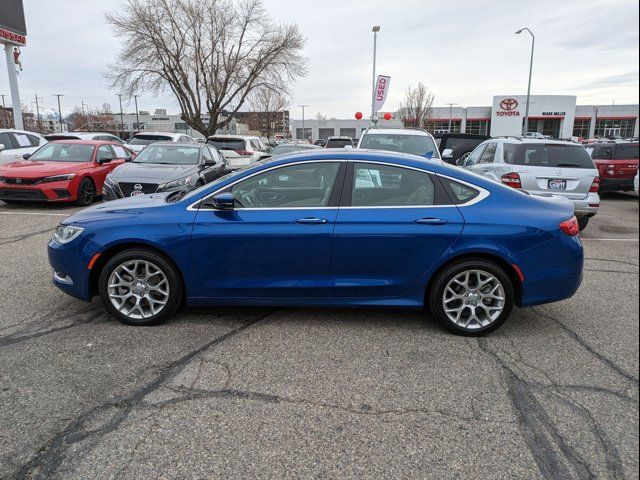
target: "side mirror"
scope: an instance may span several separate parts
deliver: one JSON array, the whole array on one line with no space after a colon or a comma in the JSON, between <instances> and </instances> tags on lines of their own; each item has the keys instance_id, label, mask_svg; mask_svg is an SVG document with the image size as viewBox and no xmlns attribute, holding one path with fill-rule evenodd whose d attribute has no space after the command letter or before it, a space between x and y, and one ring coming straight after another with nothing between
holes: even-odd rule
<instances>
[{"instance_id":1,"label":"side mirror","mask_svg":"<svg viewBox=\"0 0 640 480\"><path fill-rule=\"evenodd\" d=\"M212 200L209 202L214 208L222 210L233 210L235 205L235 200L233 194L229 192L223 192L225 193L220 193L214 196Z\"/></svg>"},{"instance_id":2,"label":"side mirror","mask_svg":"<svg viewBox=\"0 0 640 480\"><path fill-rule=\"evenodd\" d=\"M100 164L108 163L112 161L113 159L113 158L106 156L98 158L97 163Z\"/></svg>"},{"instance_id":3,"label":"side mirror","mask_svg":"<svg viewBox=\"0 0 640 480\"><path fill-rule=\"evenodd\" d=\"M134 159L130 156L124 158L125 162L130 162Z\"/></svg>"},{"instance_id":4,"label":"side mirror","mask_svg":"<svg viewBox=\"0 0 640 480\"><path fill-rule=\"evenodd\" d=\"M453 157L453 149L447 148L442 152L442 158L445 159L452 159Z\"/></svg>"},{"instance_id":5,"label":"side mirror","mask_svg":"<svg viewBox=\"0 0 640 480\"><path fill-rule=\"evenodd\" d=\"M205 159L204 162L204 166L206 167L210 167L215 165L216 164L215 160L211 159Z\"/></svg>"},{"instance_id":6,"label":"side mirror","mask_svg":"<svg viewBox=\"0 0 640 480\"><path fill-rule=\"evenodd\" d=\"M0 152L4 150L6 148L4 144L0 143Z\"/></svg>"},{"instance_id":7,"label":"side mirror","mask_svg":"<svg viewBox=\"0 0 640 480\"><path fill-rule=\"evenodd\" d=\"M27 160L31 157L31 153L27 153L23 154L23 159ZM0 148L0 152L2 149L4 148Z\"/></svg>"}]
</instances>

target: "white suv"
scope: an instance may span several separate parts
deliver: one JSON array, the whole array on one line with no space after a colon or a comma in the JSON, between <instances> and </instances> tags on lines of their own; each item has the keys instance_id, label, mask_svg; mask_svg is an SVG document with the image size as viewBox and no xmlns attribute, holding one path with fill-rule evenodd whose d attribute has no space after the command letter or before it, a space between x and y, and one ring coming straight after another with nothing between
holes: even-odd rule
<instances>
[{"instance_id":1,"label":"white suv","mask_svg":"<svg viewBox=\"0 0 640 480\"><path fill-rule=\"evenodd\" d=\"M363 132L359 139L358 148L390 151L404 153L421 156L428 159L441 160L440 154L433 136L424 130L399 128L397 129L369 128Z\"/></svg>"},{"instance_id":2,"label":"white suv","mask_svg":"<svg viewBox=\"0 0 640 480\"><path fill-rule=\"evenodd\" d=\"M599 174L593 161L583 146L568 142L544 140L509 138L495 138L484 141L466 157L459 160L458 165L473 172L508 186L522 189L532 194L543 195L551 194L564 197L572 201L574 205L574 210L582 231L587 225L590 218L597 214L600 202L599 191Z\"/></svg>"},{"instance_id":3,"label":"white suv","mask_svg":"<svg viewBox=\"0 0 640 480\"><path fill-rule=\"evenodd\" d=\"M0 165L16 161L21 160L24 154L32 154L42 145L48 143L46 139L40 135L36 133L28 131L9 129L0 129Z\"/></svg>"},{"instance_id":4,"label":"white suv","mask_svg":"<svg viewBox=\"0 0 640 480\"><path fill-rule=\"evenodd\" d=\"M234 169L245 167L270 156L270 148L261 141L259 137L253 136L219 134L208 137L207 143L217 148L225 157L230 167ZM235 152L237 156L229 156L224 152Z\"/></svg>"},{"instance_id":5,"label":"white suv","mask_svg":"<svg viewBox=\"0 0 640 480\"><path fill-rule=\"evenodd\" d=\"M197 143L195 139L191 136L179 133L163 132L138 132L126 144L130 149L137 153L143 150L148 145L152 143L159 142Z\"/></svg>"}]
</instances>

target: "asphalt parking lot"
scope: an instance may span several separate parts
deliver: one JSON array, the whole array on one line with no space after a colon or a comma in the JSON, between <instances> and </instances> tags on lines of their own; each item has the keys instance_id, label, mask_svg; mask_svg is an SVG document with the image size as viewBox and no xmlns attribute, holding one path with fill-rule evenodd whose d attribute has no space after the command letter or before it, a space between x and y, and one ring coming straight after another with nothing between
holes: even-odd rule
<instances>
[{"instance_id":1,"label":"asphalt parking lot","mask_svg":"<svg viewBox=\"0 0 640 480\"><path fill-rule=\"evenodd\" d=\"M634 194L604 195L601 211L582 236L587 256L584 282L578 294L568 301L516 311L503 329L482 339L454 337L418 311L212 308L182 310L173 321L159 327L137 328L124 326L107 316L96 298L90 305L67 297L51 284L45 246L58 222L75 208L0 205L0 478L638 478L638 200Z\"/></svg>"}]
</instances>

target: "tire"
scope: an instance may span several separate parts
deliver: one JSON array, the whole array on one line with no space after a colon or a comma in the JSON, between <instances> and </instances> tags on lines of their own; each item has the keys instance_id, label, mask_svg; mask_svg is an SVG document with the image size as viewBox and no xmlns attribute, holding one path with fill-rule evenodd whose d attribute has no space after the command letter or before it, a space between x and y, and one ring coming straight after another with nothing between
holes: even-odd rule
<instances>
[{"instance_id":1,"label":"tire","mask_svg":"<svg viewBox=\"0 0 640 480\"><path fill-rule=\"evenodd\" d=\"M581 231L585 230L588 225L589 221L590 221L590 217L580 217L582 218L578 218L578 220L579 230Z\"/></svg>"},{"instance_id":2,"label":"tire","mask_svg":"<svg viewBox=\"0 0 640 480\"><path fill-rule=\"evenodd\" d=\"M163 255L153 251L142 249L130 249L117 254L107 261L100 273L98 281L99 294L106 309L111 315L123 323L130 325L141 326L156 325L168 319L175 311L180 304L183 294L183 288L180 276L176 267ZM140 277L145 273L145 264L149 267L146 271L147 276L144 280ZM135 272L141 275L135 278L127 272ZM117 282L119 286L108 286ZM113 273L117 271L118 275Z\"/></svg>"},{"instance_id":3,"label":"tire","mask_svg":"<svg viewBox=\"0 0 640 480\"><path fill-rule=\"evenodd\" d=\"M515 296L513 284L508 275L500 266L493 262L481 259L467 259L449 265L434 278L428 296L428 304L433 317L448 330L458 335L471 336L480 336L491 332L499 328L509 317L513 308ZM477 290L478 279L485 281L490 277L493 279L486 286ZM466 272L469 272L467 287L457 281L464 281ZM454 320L448 315L457 316L459 321ZM449 314L445 310L445 302L449 309ZM499 285L498 289L488 290ZM487 296L489 292L493 293L492 297Z\"/></svg>"},{"instance_id":4,"label":"tire","mask_svg":"<svg viewBox=\"0 0 640 480\"><path fill-rule=\"evenodd\" d=\"M8 205L18 205L22 203L20 201L10 200L3 200L1 201Z\"/></svg>"},{"instance_id":5,"label":"tire","mask_svg":"<svg viewBox=\"0 0 640 480\"><path fill-rule=\"evenodd\" d=\"M78 187L77 198L75 204L79 206L89 206L95 200L96 196L96 188L93 182L90 178L83 178Z\"/></svg>"}]
</instances>

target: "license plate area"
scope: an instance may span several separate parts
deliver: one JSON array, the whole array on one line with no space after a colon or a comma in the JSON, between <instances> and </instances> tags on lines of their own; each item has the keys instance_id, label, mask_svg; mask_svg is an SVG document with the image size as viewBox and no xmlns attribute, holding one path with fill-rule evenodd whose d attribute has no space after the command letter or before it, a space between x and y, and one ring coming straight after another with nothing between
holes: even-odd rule
<instances>
[{"instance_id":1,"label":"license plate area","mask_svg":"<svg viewBox=\"0 0 640 480\"><path fill-rule=\"evenodd\" d=\"M551 190L566 190L567 186L567 180L563 179L549 179L548 182L548 189Z\"/></svg>"}]
</instances>

